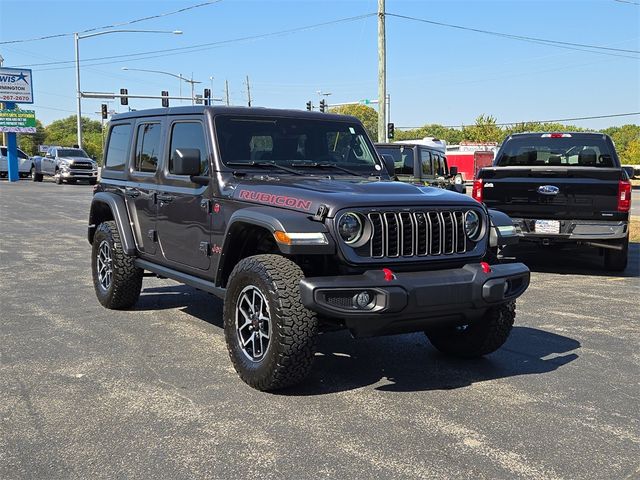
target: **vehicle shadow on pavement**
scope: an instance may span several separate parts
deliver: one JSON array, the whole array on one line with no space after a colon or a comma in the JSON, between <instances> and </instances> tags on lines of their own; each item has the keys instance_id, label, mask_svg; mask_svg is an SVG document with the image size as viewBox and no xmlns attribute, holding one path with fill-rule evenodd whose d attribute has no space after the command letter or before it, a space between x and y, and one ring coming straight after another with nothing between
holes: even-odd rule
<instances>
[{"instance_id":1,"label":"vehicle shadow on pavement","mask_svg":"<svg viewBox=\"0 0 640 480\"><path fill-rule=\"evenodd\" d=\"M568 247L564 248L540 247L533 245L519 245L510 247L503 252L505 261L514 261L521 262L528 266L531 271L536 272L595 276L640 277L640 243L630 243L629 247L627 268L623 272L607 271L603 266L603 257L599 255L597 249L582 247Z\"/></svg>"},{"instance_id":2,"label":"vehicle shadow on pavement","mask_svg":"<svg viewBox=\"0 0 640 480\"><path fill-rule=\"evenodd\" d=\"M535 328L516 326L506 344L498 351L484 358L468 360L446 357L432 347L423 334L415 334L354 340L345 331L322 335L313 370L309 379L300 386L278 392L286 395L299 396L318 395L347 391L374 384L376 390L391 392L407 392L458 389L479 382L524 375L549 373L579 358L575 350L581 346L577 340Z\"/></svg>"}]
</instances>

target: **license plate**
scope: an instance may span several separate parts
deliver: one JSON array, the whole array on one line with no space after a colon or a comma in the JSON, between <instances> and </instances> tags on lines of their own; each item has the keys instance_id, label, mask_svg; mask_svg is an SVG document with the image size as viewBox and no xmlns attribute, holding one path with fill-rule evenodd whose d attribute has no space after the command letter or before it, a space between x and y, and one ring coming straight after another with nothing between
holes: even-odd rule
<instances>
[{"instance_id":1,"label":"license plate","mask_svg":"<svg viewBox=\"0 0 640 480\"><path fill-rule=\"evenodd\" d=\"M560 234L560 222L556 220L535 220L535 233L556 234Z\"/></svg>"}]
</instances>

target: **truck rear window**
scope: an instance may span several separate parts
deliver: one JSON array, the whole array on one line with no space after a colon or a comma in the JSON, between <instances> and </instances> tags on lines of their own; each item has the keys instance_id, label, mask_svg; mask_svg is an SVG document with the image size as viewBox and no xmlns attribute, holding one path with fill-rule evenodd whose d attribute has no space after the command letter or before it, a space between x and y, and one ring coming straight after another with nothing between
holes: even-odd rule
<instances>
[{"instance_id":1,"label":"truck rear window","mask_svg":"<svg viewBox=\"0 0 640 480\"><path fill-rule=\"evenodd\" d=\"M590 167L612 168L616 166L614 162L614 154L605 137L598 135L577 135L558 137L547 136L533 136L513 137L507 140L499 152L496 161L496 166L507 166Z\"/></svg>"}]
</instances>

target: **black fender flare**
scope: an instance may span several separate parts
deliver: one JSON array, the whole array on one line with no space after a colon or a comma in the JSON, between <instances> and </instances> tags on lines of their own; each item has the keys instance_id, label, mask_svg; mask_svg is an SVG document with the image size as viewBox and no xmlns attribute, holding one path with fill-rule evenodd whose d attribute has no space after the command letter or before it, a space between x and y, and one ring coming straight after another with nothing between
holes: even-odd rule
<instances>
[{"instance_id":1,"label":"black fender flare","mask_svg":"<svg viewBox=\"0 0 640 480\"><path fill-rule=\"evenodd\" d=\"M135 255L137 250L132 230L130 225L127 208L125 202L120 196L107 192L97 192L92 199L89 219L88 234L88 239L89 243L93 243L93 238L97 227L96 223L97 211L105 206L110 210L117 227L122 243L122 247L125 254L130 255Z\"/></svg>"},{"instance_id":2,"label":"black fender flare","mask_svg":"<svg viewBox=\"0 0 640 480\"><path fill-rule=\"evenodd\" d=\"M487 209L490 220L490 231L489 246L493 248L518 243L519 239L517 230L511 218L503 212L493 209Z\"/></svg>"}]
</instances>

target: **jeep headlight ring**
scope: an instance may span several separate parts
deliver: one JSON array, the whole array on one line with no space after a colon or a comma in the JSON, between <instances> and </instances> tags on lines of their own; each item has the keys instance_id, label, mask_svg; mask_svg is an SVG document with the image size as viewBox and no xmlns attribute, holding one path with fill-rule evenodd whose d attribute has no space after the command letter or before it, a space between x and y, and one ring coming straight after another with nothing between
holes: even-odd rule
<instances>
[{"instance_id":1,"label":"jeep headlight ring","mask_svg":"<svg viewBox=\"0 0 640 480\"><path fill-rule=\"evenodd\" d=\"M465 213L464 222L464 227L465 233L468 238L473 241L477 241L480 235L482 226L480 217L476 211L470 210Z\"/></svg>"},{"instance_id":2,"label":"jeep headlight ring","mask_svg":"<svg viewBox=\"0 0 640 480\"><path fill-rule=\"evenodd\" d=\"M347 212L342 215L339 220L337 226L338 233L344 242L348 245L353 245L359 242L363 236L364 228L363 220L359 214L352 212Z\"/></svg>"}]
</instances>

